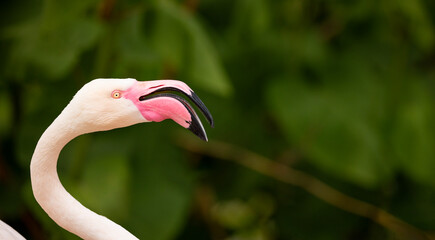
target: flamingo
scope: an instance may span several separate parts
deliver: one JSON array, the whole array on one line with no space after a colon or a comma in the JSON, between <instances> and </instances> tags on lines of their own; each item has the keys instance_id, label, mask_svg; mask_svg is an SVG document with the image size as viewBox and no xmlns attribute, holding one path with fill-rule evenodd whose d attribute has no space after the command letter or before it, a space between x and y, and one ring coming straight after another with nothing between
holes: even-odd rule
<instances>
[{"instance_id":1,"label":"flamingo","mask_svg":"<svg viewBox=\"0 0 435 240\"><path fill-rule=\"evenodd\" d=\"M143 122L159 122L166 119L171 119L183 127L188 129L207 142L207 136L202 124L194 110L184 97L190 99L204 115L213 128L213 119L209 111L199 98L185 83L175 80L138 81L134 79L127 79L96 79L84 85L77 93L61 113L46 130L42 135L37 144L30 165L32 190L37 201L46 213L60 226L70 232L86 240L117 239L137 239L134 235L119 225L105 217L96 213L85 207L65 190L59 179L56 168L59 154L64 146L70 141L76 137L83 134L120 128ZM13 236L21 236L10 227L0 222L0 238L5 234ZM25 239L17 237L14 239Z\"/></svg>"},{"instance_id":2,"label":"flamingo","mask_svg":"<svg viewBox=\"0 0 435 240\"><path fill-rule=\"evenodd\" d=\"M0 239L9 240L24 240L26 239L11 227L2 221L0 219Z\"/></svg>"}]
</instances>

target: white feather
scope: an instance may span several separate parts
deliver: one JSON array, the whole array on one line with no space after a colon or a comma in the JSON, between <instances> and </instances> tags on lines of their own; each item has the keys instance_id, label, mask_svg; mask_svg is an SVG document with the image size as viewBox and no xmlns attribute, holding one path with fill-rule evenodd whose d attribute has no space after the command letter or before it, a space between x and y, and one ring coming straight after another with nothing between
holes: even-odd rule
<instances>
[{"instance_id":1,"label":"white feather","mask_svg":"<svg viewBox=\"0 0 435 240\"><path fill-rule=\"evenodd\" d=\"M26 239L8 225L0 220L0 240L24 240Z\"/></svg>"}]
</instances>

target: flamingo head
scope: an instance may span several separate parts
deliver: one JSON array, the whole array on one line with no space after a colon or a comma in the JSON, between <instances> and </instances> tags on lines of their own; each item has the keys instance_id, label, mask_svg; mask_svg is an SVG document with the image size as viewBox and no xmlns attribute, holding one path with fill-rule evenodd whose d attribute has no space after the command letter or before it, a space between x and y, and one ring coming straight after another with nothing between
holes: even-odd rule
<instances>
[{"instance_id":1,"label":"flamingo head","mask_svg":"<svg viewBox=\"0 0 435 240\"><path fill-rule=\"evenodd\" d=\"M73 98L66 109L72 110L73 116L71 116L85 132L101 131L124 127L135 124L145 122L159 122L167 119L171 119L183 127L188 129L202 139L207 141L207 136L203 126L194 109L186 99L194 103L213 127L213 119L210 113L204 104L194 92L184 83L180 81L172 80L138 81L134 79L95 79L82 87Z\"/></svg>"}]
</instances>

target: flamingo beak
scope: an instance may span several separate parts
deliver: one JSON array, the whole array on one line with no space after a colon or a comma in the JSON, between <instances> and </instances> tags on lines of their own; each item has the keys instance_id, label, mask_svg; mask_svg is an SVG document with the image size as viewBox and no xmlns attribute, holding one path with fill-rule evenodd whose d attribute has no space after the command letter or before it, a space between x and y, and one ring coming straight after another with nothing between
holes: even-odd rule
<instances>
[{"instance_id":1,"label":"flamingo beak","mask_svg":"<svg viewBox=\"0 0 435 240\"><path fill-rule=\"evenodd\" d=\"M207 136L203 126L193 107L189 103L186 98L195 104L205 117L211 126L214 127L214 124L212 116L206 106L196 94L183 82L174 80L155 80L157 81L136 82L130 89L125 92L124 96L134 102L144 118L148 121L160 122L166 119L171 119L180 125L188 129L203 140L208 141Z\"/></svg>"}]
</instances>

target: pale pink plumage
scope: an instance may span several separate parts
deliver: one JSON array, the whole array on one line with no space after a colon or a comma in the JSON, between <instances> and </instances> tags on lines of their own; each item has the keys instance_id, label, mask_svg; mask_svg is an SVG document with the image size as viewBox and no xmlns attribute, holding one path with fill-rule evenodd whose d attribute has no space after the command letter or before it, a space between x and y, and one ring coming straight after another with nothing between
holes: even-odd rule
<instances>
[{"instance_id":1,"label":"pale pink plumage","mask_svg":"<svg viewBox=\"0 0 435 240\"><path fill-rule=\"evenodd\" d=\"M11 227L5 223L0 220L0 240L25 240L25 238L17 232Z\"/></svg>"}]
</instances>

